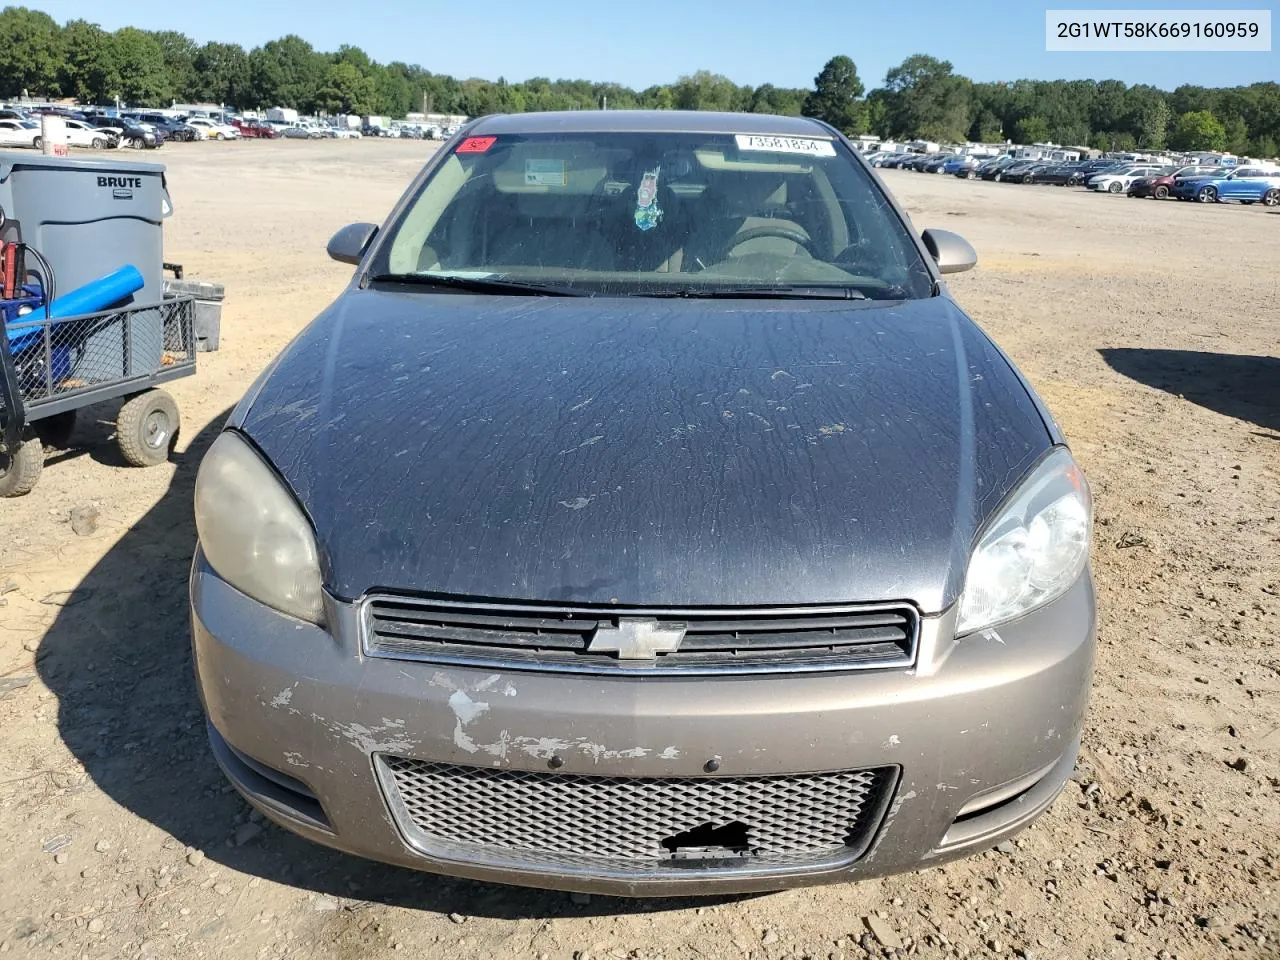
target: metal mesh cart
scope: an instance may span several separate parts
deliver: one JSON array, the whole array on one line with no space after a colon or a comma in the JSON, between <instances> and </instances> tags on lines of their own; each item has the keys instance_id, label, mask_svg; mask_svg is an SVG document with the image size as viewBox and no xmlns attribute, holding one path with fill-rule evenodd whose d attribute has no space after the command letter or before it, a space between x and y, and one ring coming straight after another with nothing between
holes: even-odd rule
<instances>
[{"instance_id":1,"label":"metal mesh cart","mask_svg":"<svg viewBox=\"0 0 1280 960\"><path fill-rule=\"evenodd\" d=\"M181 417L172 396L157 387L171 380L196 373L195 298L179 297L154 303L65 318L46 319L41 309L0 324L0 496L17 496L32 490L43 465L43 445L65 446L70 437L78 409L107 400L126 398L116 419L117 443L126 461L138 467L164 463L177 440Z\"/></svg>"}]
</instances>

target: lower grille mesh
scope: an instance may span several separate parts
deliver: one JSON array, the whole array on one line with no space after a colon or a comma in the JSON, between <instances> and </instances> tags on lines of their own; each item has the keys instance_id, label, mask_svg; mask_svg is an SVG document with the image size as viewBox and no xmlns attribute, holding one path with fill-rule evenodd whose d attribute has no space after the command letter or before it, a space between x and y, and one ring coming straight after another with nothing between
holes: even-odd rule
<instances>
[{"instance_id":1,"label":"lower grille mesh","mask_svg":"<svg viewBox=\"0 0 1280 960\"><path fill-rule=\"evenodd\" d=\"M648 873L703 866L795 865L850 862L866 850L893 787L896 768L766 777L616 778L496 770L422 761L385 755L377 761L402 830L427 853L515 865L567 865L630 873Z\"/></svg>"}]
</instances>

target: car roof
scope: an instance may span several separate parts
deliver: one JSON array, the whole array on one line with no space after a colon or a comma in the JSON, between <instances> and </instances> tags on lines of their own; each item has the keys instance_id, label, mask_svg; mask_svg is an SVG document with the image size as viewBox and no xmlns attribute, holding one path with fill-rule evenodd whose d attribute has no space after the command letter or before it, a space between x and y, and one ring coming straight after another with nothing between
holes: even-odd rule
<instances>
[{"instance_id":1,"label":"car roof","mask_svg":"<svg viewBox=\"0 0 1280 960\"><path fill-rule=\"evenodd\" d=\"M831 137L830 130L813 119L749 113L727 113L668 110L620 110L616 111L572 111L493 115L480 118L470 133L477 135L622 132L629 133L722 133L789 136Z\"/></svg>"}]
</instances>

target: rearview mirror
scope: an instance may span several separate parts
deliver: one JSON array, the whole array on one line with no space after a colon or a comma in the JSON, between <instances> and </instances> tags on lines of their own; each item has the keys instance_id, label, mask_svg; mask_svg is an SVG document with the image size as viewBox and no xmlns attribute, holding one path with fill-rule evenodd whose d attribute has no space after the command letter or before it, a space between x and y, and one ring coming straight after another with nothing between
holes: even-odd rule
<instances>
[{"instance_id":1,"label":"rearview mirror","mask_svg":"<svg viewBox=\"0 0 1280 960\"><path fill-rule=\"evenodd\" d=\"M974 248L961 236L950 231L935 229L925 229L922 234L924 244L938 266L940 273L945 274L964 272L974 267L977 263L977 254Z\"/></svg>"},{"instance_id":2,"label":"rearview mirror","mask_svg":"<svg viewBox=\"0 0 1280 960\"><path fill-rule=\"evenodd\" d=\"M351 264L358 264L378 229L377 225L365 222L356 222L343 227L332 236L327 245L327 253L333 260Z\"/></svg>"}]
</instances>

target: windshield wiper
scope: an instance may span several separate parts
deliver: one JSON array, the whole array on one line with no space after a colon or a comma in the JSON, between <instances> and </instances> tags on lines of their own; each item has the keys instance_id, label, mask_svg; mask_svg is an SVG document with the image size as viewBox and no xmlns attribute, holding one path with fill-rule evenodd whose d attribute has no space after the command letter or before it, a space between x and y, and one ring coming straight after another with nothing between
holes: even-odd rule
<instances>
[{"instance_id":1,"label":"windshield wiper","mask_svg":"<svg viewBox=\"0 0 1280 960\"><path fill-rule=\"evenodd\" d=\"M865 300L868 296L855 288L846 286L802 285L776 285L772 286L717 286L660 291L638 294L642 296L668 298L743 299L816 299Z\"/></svg>"},{"instance_id":2,"label":"windshield wiper","mask_svg":"<svg viewBox=\"0 0 1280 960\"><path fill-rule=\"evenodd\" d=\"M531 296L579 297L588 295L576 290L537 282L509 280L496 277L477 277L442 274L390 273L374 275L369 279L374 282L402 283L423 286L451 288L471 292Z\"/></svg>"}]
</instances>

